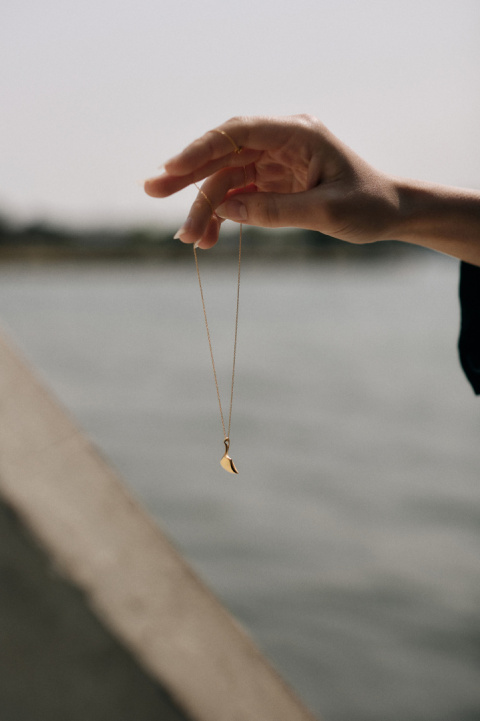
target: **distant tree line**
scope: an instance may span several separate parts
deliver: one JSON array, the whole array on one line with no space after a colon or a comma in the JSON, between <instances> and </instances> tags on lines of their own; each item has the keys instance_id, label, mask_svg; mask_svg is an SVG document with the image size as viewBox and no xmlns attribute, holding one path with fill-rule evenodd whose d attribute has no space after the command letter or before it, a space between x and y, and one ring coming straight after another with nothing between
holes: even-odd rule
<instances>
[{"instance_id":1,"label":"distant tree line","mask_svg":"<svg viewBox=\"0 0 480 721\"><path fill-rule=\"evenodd\" d=\"M150 259L169 260L180 260L191 256L190 248L173 238L175 228L132 227L123 229L108 228L86 229L61 228L44 221L32 222L21 225L10 222L6 216L0 214L0 260L33 260L38 262L57 259L76 260L146 260ZM394 254L404 254L414 247L392 241L359 246L346 243L318 232L298 229L269 230L246 226L243 230L245 252L254 257L283 258L287 257L328 258L342 258L359 260L370 260ZM238 242L238 228L234 226L222 232L221 241L217 246L214 253L207 253L210 260L219 259L231 254L231 247Z\"/></svg>"}]
</instances>

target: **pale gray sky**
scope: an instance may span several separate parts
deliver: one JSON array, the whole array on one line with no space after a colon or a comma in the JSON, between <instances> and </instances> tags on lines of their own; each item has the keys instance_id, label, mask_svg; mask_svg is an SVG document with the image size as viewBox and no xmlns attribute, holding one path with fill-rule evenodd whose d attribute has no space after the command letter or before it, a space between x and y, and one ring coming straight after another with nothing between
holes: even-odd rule
<instances>
[{"instance_id":1,"label":"pale gray sky","mask_svg":"<svg viewBox=\"0 0 480 721\"><path fill-rule=\"evenodd\" d=\"M480 4L479 0L245 0L237 4L224 0L104 0L3 0L0 15L0 210L20 219L41 218L73 224L149 224L181 221L194 194L188 189L180 197L162 201L148 199L136 184L196 136L235 114L286 114L309 111L322 119L330 129L376 166L396 174L480 188Z\"/></svg>"}]
</instances>

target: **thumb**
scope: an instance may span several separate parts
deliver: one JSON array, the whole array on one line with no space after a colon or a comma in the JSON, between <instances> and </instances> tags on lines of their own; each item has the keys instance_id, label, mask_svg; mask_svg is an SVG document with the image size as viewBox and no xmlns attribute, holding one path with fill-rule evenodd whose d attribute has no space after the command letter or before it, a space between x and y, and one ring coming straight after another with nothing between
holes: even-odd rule
<instances>
[{"instance_id":1,"label":"thumb","mask_svg":"<svg viewBox=\"0 0 480 721\"><path fill-rule=\"evenodd\" d=\"M266 193L260 192L245 194L237 194L220 205L215 211L219 217L241 223L263 227L294 227L311 228L315 220L312 216L318 214L319 209L317 204L312 203L311 193L307 191L290 194Z\"/></svg>"}]
</instances>

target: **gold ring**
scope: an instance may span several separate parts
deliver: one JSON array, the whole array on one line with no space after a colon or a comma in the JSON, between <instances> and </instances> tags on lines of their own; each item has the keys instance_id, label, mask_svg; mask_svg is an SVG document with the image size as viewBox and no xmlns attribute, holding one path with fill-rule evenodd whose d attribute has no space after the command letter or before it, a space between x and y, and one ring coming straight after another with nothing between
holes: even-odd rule
<instances>
[{"instance_id":1,"label":"gold ring","mask_svg":"<svg viewBox=\"0 0 480 721\"><path fill-rule=\"evenodd\" d=\"M235 154L238 154L242 152L243 148L242 146L238 146L234 140L226 131L218 129L213 129L213 132L216 132L222 135L227 138L232 145Z\"/></svg>"}]
</instances>

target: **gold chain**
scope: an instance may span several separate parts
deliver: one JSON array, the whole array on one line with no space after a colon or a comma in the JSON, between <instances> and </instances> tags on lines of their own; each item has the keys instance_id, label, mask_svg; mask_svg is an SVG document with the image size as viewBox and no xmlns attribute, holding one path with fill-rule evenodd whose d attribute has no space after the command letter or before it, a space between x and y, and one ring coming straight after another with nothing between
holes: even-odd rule
<instances>
[{"instance_id":1,"label":"gold chain","mask_svg":"<svg viewBox=\"0 0 480 721\"><path fill-rule=\"evenodd\" d=\"M240 292L241 262L242 240L242 226L240 223L239 238L238 269L237 278L236 312L235 317L235 328L232 369L229 412L228 419L228 427L226 427L222 407L216 370L211 339L207 317L206 309L196 248L193 246L194 256L201 297L203 311L212 366L217 396L223 432L225 440L229 440L230 434L232 413L235 371L238 330L239 304Z\"/></svg>"}]
</instances>

